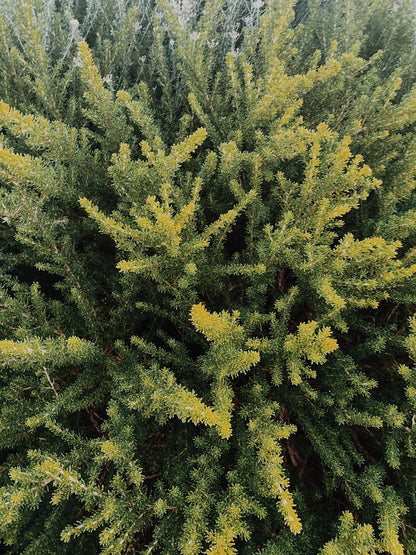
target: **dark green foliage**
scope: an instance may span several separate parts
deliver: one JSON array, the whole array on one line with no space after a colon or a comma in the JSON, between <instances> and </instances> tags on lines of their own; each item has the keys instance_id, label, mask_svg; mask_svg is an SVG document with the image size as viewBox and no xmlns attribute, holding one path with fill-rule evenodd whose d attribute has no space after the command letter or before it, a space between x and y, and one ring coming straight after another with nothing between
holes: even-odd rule
<instances>
[{"instance_id":1,"label":"dark green foliage","mask_svg":"<svg viewBox=\"0 0 416 555\"><path fill-rule=\"evenodd\" d=\"M177 0L3 0L0 10L0 390L0 535L3 552L21 554L83 553L303 555L410 554L416 551L416 427L416 320L414 316L416 276L416 165L415 4L409 0L325 1Z\"/></svg>"}]
</instances>

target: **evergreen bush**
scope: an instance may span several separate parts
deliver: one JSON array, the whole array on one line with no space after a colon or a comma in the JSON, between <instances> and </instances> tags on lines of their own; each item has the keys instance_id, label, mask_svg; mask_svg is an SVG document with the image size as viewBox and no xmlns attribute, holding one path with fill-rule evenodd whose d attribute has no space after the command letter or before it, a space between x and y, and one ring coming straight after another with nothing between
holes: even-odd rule
<instances>
[{"instance_id":1,"label":"evergreen bush","mask_svg":"<svg viewBox=\"0 0 416 555\"><path fill-rule=\"evenodd\" d=\"M296 555L412 554L416 552L416 296L416 145L415 4L408 0L94 0L3 0L0 9L0 449L0 534L4 553L45 554L86 553Z\"/></svg>"}]
</instances>

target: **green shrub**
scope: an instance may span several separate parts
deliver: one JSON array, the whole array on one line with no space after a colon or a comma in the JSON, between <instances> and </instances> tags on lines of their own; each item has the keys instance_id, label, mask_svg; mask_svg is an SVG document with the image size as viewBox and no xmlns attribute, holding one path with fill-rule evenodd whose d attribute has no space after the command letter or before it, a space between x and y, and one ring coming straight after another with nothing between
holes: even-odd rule
<instances>
[{"instance_id":1,"label":"green shrub","mask_svg":"<svg viewBox=\"0 0 416 555\"><path fill-rule=\"evenodd\" d=\"M415 287L416 283L416 140L415 31L413 2L380 0L319 1L167 0L3 0L0 10L0 232L0 531L4 552L32 554L134 553L149 554L400 554L416 552L416 373Z\"/></svg>"}]
</instances>

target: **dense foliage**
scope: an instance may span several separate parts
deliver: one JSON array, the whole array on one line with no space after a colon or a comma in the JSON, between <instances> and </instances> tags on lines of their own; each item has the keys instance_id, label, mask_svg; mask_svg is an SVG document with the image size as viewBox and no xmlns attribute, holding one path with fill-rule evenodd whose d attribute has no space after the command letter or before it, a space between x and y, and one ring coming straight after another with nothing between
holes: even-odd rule
<instances>
[{"instance_id":1,"label":"dense foliage","mask_svg":"<svg viewBox=\"0 0 416 555\"><path fill-rule=\"evenodd\" d=\"M416 552L416 207L416 106L415 5L409 0L105 0L3 0L0 7L0 506L0 534L4 553L47 554L117 553L290 555L407 554Z\"/></svg>"}]
</instances>

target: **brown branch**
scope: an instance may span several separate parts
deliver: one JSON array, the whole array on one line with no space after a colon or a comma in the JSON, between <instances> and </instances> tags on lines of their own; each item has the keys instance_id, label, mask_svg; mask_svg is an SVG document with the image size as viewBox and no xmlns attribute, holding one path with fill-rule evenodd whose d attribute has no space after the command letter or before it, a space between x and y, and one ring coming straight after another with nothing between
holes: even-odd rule
<instances>
[{"instance_id":1,"label":"brown branch","mask_svg":"<svg viewBox=\"0 0 416 555\"><path fill-rule=\"evenodd\" d=\"M56 397L58 397L59 396L57 391L56 390L52 381L47 371L46 367L43 368L44 372L44 373Z\"/></svg>"}]
</instances>

